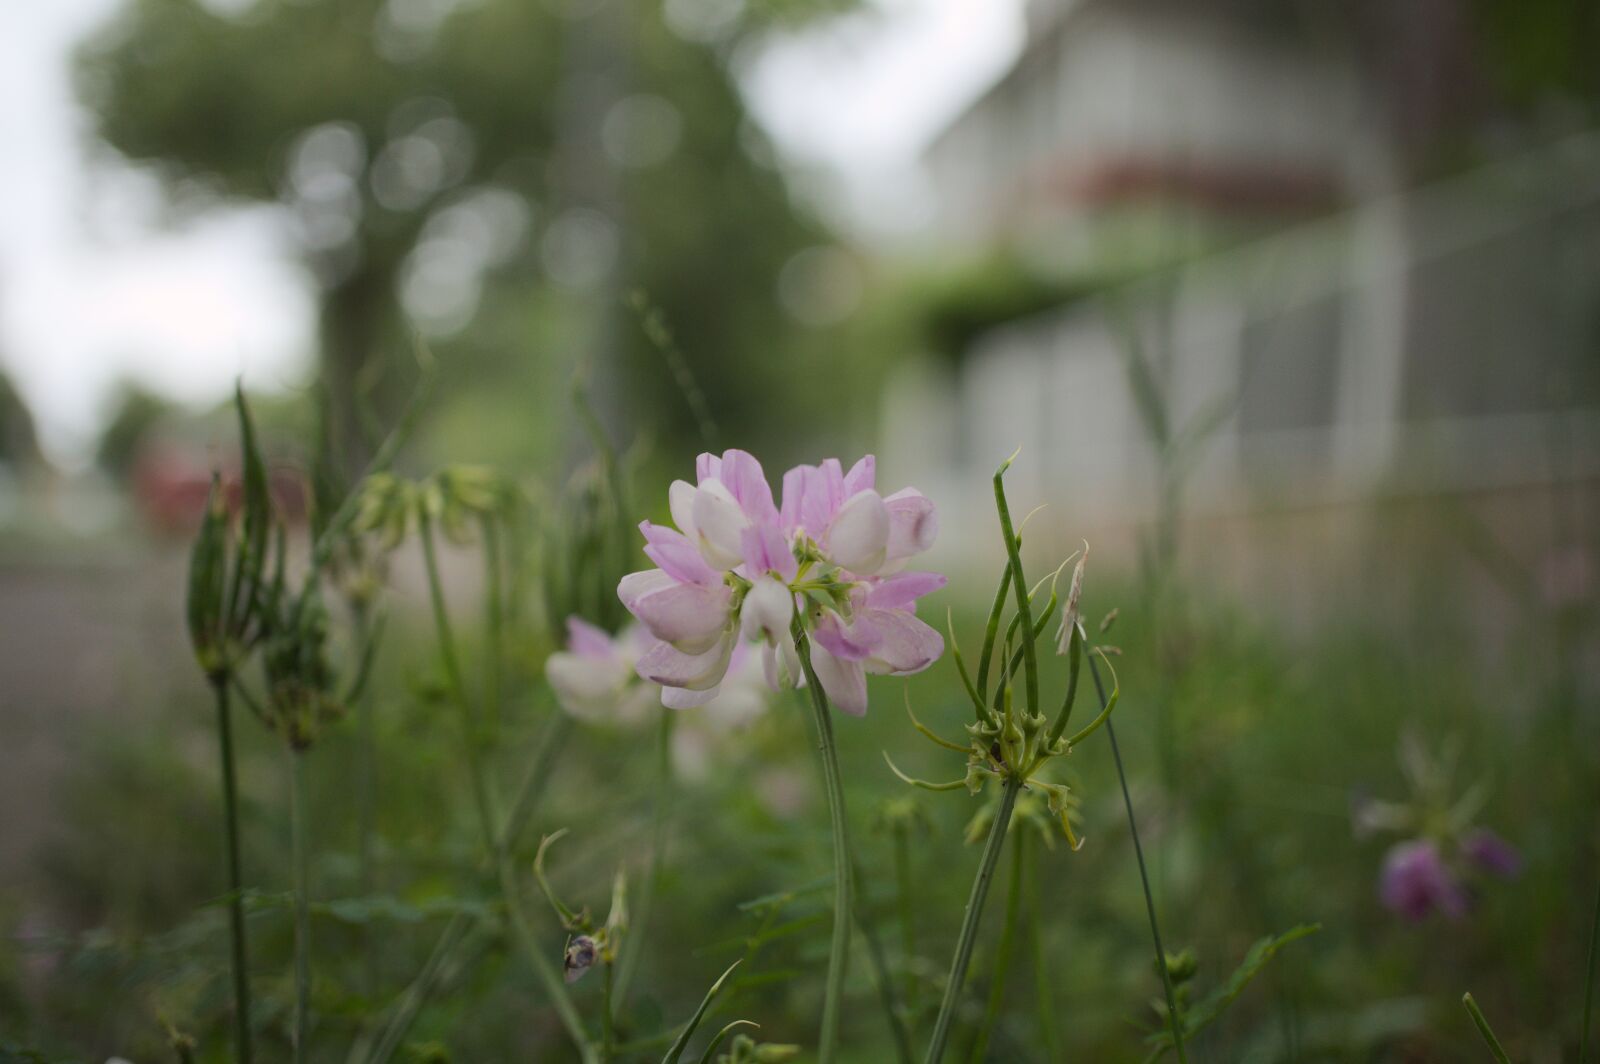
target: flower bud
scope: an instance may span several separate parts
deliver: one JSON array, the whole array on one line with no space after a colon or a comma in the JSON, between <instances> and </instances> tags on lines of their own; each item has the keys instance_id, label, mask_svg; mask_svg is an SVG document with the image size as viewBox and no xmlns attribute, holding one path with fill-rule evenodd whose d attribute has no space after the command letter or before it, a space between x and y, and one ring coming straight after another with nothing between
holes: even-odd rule
<instances>
[{"instance_id":1,"label":"flower bud","mask_svg":"<svg viewBox=\"0 0 1600 1064\"><path fill-rule=\"evenodd\" d=\"M1166 953L1165 958L1165 964L1169 978L1176 984L1180 984L1190 981L1198 971L1198 961L1192 950L1185 949L1177 953Z\"/></svg>"},{"instance_id":2,"label":"flower bud","mask_svg":"<svg viewBox=\"0 0 1600 1064\"><path fill-rule=\"evenodd\" d=\"M580 934L569 939L564 952L563 967L565 981L570 985L579 980L598 959L598 945L592 936Z\"/></svg>"}]
</instances>

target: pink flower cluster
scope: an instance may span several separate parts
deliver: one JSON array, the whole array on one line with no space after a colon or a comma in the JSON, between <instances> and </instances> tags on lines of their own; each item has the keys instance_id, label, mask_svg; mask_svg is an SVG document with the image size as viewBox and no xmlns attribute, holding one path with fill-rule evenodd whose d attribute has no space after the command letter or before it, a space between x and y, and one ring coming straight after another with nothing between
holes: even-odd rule
<instances>
[{"instance_id":1,"label":"pink flower cluster","mask_svg":"<svg viewBox=\"0 0 1600 1064\"><path fill-rule=\"evenodd\" d=\"M944 650L941 636L914 615L916 599L943 586L943 575L905 570L911 559L931 546L938 530L934 504L913 488L884 497L876 490L874 457L865 456L846 473L836 458L785 473L781 506L776 503L759 462L745 451L729 450L722 455L702 454L697 461L697 484L675 481L668 492L674 528L644 522L645 553L659 567L630 574L619 583L619 598L655 640L636 663L639 676L663 686L662 703L675 709L704 704L715 696L740 638L761 641L765 675L772 686L804 682L790 630L797 615L809 634L813 668L827 695L841 710L860 716L867 708L865 673L906 675L928 667Z\"/></svg>"}]
</instances>

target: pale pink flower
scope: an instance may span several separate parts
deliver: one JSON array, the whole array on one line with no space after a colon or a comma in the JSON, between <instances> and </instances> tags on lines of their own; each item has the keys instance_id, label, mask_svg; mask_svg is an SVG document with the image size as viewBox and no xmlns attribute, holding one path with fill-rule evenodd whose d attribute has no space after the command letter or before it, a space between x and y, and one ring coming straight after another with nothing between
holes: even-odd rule
<instances>
[{"instance_id":1,"label":"pale pink flower","mask_svg":"<svg viewBox=\"0 0 1600 1064\"><path fill-rule=\"evenodd\" d=\"M546 662L546 677L560 704L574 718L590 723L633 725L643 720L655 698L654 691L637 682L635 666L643 641L637 629L629 628L615 638L599 628L574 616L567 619L569 638L566 650L552 653Z\"/></svg>"},{"instance_id":2,"label":"pale pink flower","mask_svg":"<svg viewBox=\"0 0 1600 1064\"><path fill-rule=\"evenodd\" d=\"M943 652L942 637L915 617L915 599L944 585L939 574L902 571L911 558L930 547L938 531L933 503L912 488L882 498L875 487L875 458L866 455L846 472L836 458L785 473L782 508L777 507L758 461L744 451L730 450L719 456L704 454L697 460L697 484L675 481L668 494L675 529L644 522L645 552L660 568L628 575L619 586L619 598L656 640L637 661L640 677L663 686L662 703L681 709L715 699L741 637L762 642L762 669L771 685L804 682L791 631L798 609L811 637L813 665L822 688L842 711L858 715L866 711L866 673L905 675L924 669Z\"/></svg>"}]
</instances>

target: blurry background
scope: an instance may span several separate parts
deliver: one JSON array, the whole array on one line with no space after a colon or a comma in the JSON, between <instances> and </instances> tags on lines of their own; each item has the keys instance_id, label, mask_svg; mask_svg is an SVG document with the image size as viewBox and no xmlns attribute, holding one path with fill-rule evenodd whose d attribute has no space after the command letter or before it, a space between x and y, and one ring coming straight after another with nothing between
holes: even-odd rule
<instances>
[{"instance_id":1,"label":"blurry background","mask_svg":"<svg viewBox=\"0 0 1600 1064\"><path fill-rule=\"evenodd\" d=\"M61 960L93 933L130 947L217 891L215 854L192 841L210 822L206 703L180 628L181 569L212 467L236 461L224 397L242 377L288 486L320 447L354 473L406 398L424 345L445 378L406 463L483 462L554 488L585 452L569 391L583 379L613 437L642 453L641 497L657 508L704 438L755 451L774 475L793 461L877 450L883 483L919 485L942 509L938 553L958 619L981 608L999 559L987 498L992 468L1018 445L1013 504L1049 504L1028 527L1037 572L1088 538L1095 611L1119 607L1133 756L1142 761L1168 919L1224 973L1249 939L1306 918L1331 925L1266 1017L1245 1018L1212 1057L1457 1060L1462 981L1502 1015L1525 1059L1555 1061L1572 1041L1595 855L1597 491L1600 487L1600 9L1585 0L1428 0L1332 4L1230 0L60 0L0 9L0 809L0 921L13 930L0 989L0 1034L100 1057L152 1036L151 971L86 960L131 1005L94 1025L62 986ZM1462 781L1489 787L1487 820L1526 851L1529 871L1473 917L1478 939L1395 925L1371 895L1381 848L1351 839L1347 801L1360 788L1403 798L1396 744L1409 727L1428 745L1464 744ZM1149 991L1111 790L1086 766L1102 852L1078 859L1111 931L1062 930L1065 988L1088 1059L1106 1059ZM895 713L879 711L854 740L862 787L890 790L875 751L908 745ZM945 664L918 686L958 717ZM686 941L717 916L709 901L683 918ZM1219 890L1245 899L1237 913L1205 910ZM945 886L952 926L966 872Z\"/></svg>"}]
</instances>

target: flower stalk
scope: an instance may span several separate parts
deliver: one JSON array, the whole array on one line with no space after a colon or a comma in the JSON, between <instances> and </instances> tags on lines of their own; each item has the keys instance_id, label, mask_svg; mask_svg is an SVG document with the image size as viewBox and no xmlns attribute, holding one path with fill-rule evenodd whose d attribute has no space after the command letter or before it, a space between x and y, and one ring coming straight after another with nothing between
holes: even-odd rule
<instances>
[{"instance_id":1,"label":"flower stalk","mask_svg":"<svg viewBox=\"0 0 1600 1064\"><path fill-rule=\"evenodd\" d=\"M797 617L793 630L795 648L806 678L818 734L818 744L830 814L834 869L833 925L818 1050L819 1064L830 1064L836 1058L844 980L847 972L853 902L852 863L849 847L842 781L827 698L812 664L809 642Z\"/></svg>"},{"instance_id":2,"label":"flower stalk","mask_svg":"<svg viewBox=\"0 0 1600 1064\"><path fill-rule=\"evenodd\" d=\"M294 902L294 1002L292 1043L294 1064L302 1064L307 1059L309 1031L311 977L310 966L310 932L308 886L309 876L308 843L306 836L307 796L302 752L292 748L288 751L290 784L289 791L291 850Z\"/></svg>"},{"instance_id":3,"label":"flower stalk","mask_svg":"<svg viewBox=\"0 0 1600 1064\"><path fill-rule=\"evenodd\" d=\"M225 676L212 682L218 721L219 753L222 774L225 835L229 898L228 904L231 966L235 1012L235 1037L236 1051L240 1064L251 1064L253 1057L247 947L243 910L236 770L228 680Z\"/></svg>"}]
</instances>

